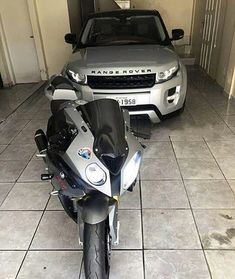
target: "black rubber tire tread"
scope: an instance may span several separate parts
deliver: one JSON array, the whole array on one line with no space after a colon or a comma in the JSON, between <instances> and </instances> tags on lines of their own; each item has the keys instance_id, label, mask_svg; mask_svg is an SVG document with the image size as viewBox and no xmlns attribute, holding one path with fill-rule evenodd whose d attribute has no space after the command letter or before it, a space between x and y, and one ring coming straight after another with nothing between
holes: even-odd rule
<instances>
[{"instance_id":1,"label":"black rubber tire tread","mask_svg":"<svg viewBox=\"0 0 235 279\"><path fill-rule=\"evenodd\" d=\"M106 245L107 241L106 236L106 223L104 220L103 222L93 225L85 223L84 226L84 238L83 249L84 261L85 279L109 279L109 267L106 271Z\"/></svg>"}]
</instances>

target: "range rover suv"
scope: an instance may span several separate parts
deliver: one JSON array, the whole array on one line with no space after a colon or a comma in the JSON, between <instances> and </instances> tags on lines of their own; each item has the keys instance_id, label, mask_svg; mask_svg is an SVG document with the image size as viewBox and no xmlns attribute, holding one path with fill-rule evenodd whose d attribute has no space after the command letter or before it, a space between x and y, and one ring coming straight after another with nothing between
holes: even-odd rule
<instances>
[{"instance_id":1,"label":"range rover suv","mask_svg":"<svg viewBox=\"0 0 235 279\"><path fill-rule=\"evenodd\" d=\"M131 115L148 115L152 122L156 123L183 110L185 103L187 84L187 76L186 69L175 52L172 41L182 39L184 35L184 31L180 29L174 29L170 38L159 12L155 11L133 10L117 10L117 11L97 13L90 16L87 21L81 33L80 39L73 34L65 34L65 41L74 45L73 53L70 59L63 69L62 74L70 79L77 88L84 100L89 101L101 98L112 98L118 101L120 105L128 109Z\"/></svg>"}]
</instances>

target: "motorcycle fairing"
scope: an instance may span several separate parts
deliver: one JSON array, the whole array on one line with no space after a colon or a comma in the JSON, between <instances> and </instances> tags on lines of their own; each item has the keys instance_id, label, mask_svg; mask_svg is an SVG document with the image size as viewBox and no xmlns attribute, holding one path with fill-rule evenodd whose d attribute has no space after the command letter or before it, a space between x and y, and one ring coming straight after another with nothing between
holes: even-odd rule
<instances>
[{"instance_id":1,"label":"motorcycle fairing","mask_svg":"<svg viewBox=\"0 0 235 279\"><path fill-rule=\"evenodd\" d=\"M97 100L78 107L78 110L82 111L82 116L89 125L92 133L94 137L94 141L93 150L96 155L109 170L113 175L118 175L127 157L128 153L128 146L125 137L125 124L122 110L116 101L111 99L100 99L102 100Z\"/></svg>"},{"instance_id":2,"label":"motorcycle fairing","mask_svg":"<svg viewBox=\"0 0 235 279\"><path fill-rule=\"evenodd\" d=\"M83 180L94 188L101 192L110 197L112 196L110 177L109 169L99 160L94 152L89 160L87 160L78 155L78 151L83 148L89 148L93 151L94 137L89 128L83 119L81 115L77 110L74 103L72 107L65 108L65 112L67 120L72 122L76 126L78 133L66 151L62 156L65 161L67 162L74 172L78 174ZM103 185L99 186L92 185L87 178L86 173L86 167L91 163L96 163L106 174L107 179Z\"/></svg>"}]
</instances>

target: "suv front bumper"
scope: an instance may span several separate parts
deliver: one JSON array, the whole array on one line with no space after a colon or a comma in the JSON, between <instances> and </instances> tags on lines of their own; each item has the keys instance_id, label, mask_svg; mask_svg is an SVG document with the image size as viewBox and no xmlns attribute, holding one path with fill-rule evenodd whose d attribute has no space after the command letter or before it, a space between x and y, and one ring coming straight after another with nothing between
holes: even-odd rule
<instances>
[{"instance_id":1,"label":"suv front bumper","mask_svg":"<svg viewBox=\"0 0 235 279\"><path fill-rule=\"evenodd\" d=\"M186 96L187 86L187 74L185 66L181 65L180 69L175 77L163 83L159 84L155 84L152 88L140 89L121 89L116 90L112 89L108 90L98 89L92 89L86 85L79 85L78 88L82 95L82 99L86 101L91 101L96 99L105 98L111 98L116 99L125 98L130 99L134 98L136 102L134 106L125 106L129 111L130 115L148 115L150 119L153 123L157 123L166 118L176 113L181 110L184 105Z\"/></svg>"}]
</instances>

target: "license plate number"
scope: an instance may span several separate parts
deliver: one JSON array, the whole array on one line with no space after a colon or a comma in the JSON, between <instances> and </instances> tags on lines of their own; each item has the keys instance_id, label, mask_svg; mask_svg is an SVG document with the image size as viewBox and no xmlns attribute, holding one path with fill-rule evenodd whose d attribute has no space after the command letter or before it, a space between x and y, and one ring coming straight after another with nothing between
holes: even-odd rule
<instances>
[{"instance_id":1,"label":"license plate number","mask_svg":"<svg viewBox=\"0 0 235 279\"><path fill-rule=\"evenodd\" d=\"M132 106L136 105L136 100L135 98L121 97L114 97L116 98L112 98L114 99L118 102L120 106Z\"/></svg>"}]
</instances>

